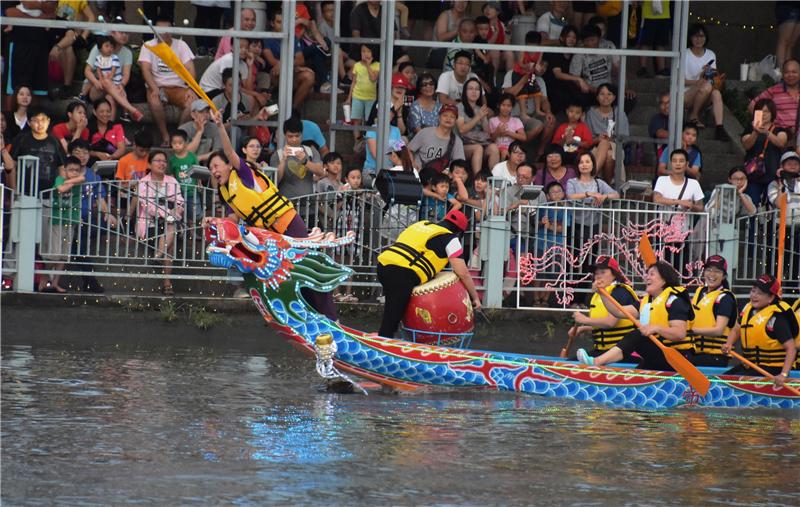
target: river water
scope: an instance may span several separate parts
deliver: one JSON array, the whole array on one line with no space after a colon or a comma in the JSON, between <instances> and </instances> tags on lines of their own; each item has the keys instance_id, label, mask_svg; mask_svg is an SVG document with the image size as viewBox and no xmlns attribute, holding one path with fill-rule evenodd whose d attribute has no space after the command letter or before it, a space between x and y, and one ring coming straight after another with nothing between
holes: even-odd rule
<instances>
[{"instance_id":1,"label":"river water","mask_svg":"<svg viewBox=\"0 0 800 507\"><path fill-rule=\"evenodd\" d=\"M311 363L267 329L259 327L253 341L239 341L221 331L213 340L187 326L170 326L144 322L136 329L138 340L67 338L53 330L53 336L22 336L6 327L2 349L2 505L326 505L359 506L400 505L800 505L800 414L780 411L686 409L660 412L613 409L598 405L499 393L455 393L401 396L381 393L340 395L317 391L319 381ZM558 342L542 338L543 348L557 349ZM517 324L497 324L504 334ZM479 338L476 345L495 345Z\"/></svg>"}]
</instances>

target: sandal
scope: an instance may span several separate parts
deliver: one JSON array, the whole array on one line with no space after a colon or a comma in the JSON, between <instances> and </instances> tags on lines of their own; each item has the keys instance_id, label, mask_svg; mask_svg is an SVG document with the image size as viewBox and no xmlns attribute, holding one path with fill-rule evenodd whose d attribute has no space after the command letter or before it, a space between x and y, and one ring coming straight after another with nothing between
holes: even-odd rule
<instances>
[{"instance_id":1,"label":"sandal","mask_svg":"<svg viewBox=\"0 0 800 507\"><path fill-rule=\"evenodd\" d=\"M690 119L687 123L694 126L698 129L703 129L707 127L698 119L696 118L694 119Z\"/></svg>"},{"instance_id":2,"label":"sandal","mask_svg":"<svg viewBox=\"0 0 800 507\"><path fill-rule=\"evenodd\" d=\"M344 302L355 303L359 301L359 298L356 296L352 294L346 294L344 298Z\"/></svg>"},{"instance_id":3,"label":"sandal","mask_svg":"<svg viewBox=\"0 0 800 507\"><path fill-rule=\"evenodd\" d=\"M169 297L174 296L174 292L173 287L172 285L166 285L162 288L162 292L164 296Z\"/></svg>"},{"instance_id":4,"label":"sandal","mask_svg":"<svg viewBox=\"0 0 800 507\"><path fill-rule=\"evenodd\" d=\"M131 118L132 118L134 122L139 123L143 120L144 116L144 115L141 111L137 110L135 110L135 111L131 113Z\"/></svg>"}]
</instances>

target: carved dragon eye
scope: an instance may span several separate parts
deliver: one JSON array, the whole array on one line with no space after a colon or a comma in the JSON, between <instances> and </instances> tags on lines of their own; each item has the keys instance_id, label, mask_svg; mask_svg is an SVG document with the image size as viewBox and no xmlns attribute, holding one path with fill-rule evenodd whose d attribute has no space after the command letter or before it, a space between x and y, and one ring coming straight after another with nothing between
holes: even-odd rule
<instances>
[{"instance_id":1,"label":"carved dragon eye","mask_svg":"<svg viewBox=\"0 0 800 507\"><path fill-rule=\"evenodd\" d=\"M248 232L243 238L252 244L259 244L259 241L256 235L249 231Z\"/></svg>"}]
</instances>

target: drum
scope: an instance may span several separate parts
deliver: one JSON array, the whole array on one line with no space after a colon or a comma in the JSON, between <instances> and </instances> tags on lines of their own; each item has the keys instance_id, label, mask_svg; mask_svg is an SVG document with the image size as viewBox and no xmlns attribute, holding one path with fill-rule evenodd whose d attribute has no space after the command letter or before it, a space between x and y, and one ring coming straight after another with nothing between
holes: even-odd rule
<instances>
[{"instance_id":1,"label":"drum","mask_svg":"<svg viewBox=\"0 0 800 507\"><path fill-rule=\"evenodd\" d=\"M420 343L443 345L457 344L466 338L471 338L474 325L474 318L472 304L467 290L453 272L441 272L431 280L414 288L402 322L407 339Z\"/></svg>"}]
</instances>

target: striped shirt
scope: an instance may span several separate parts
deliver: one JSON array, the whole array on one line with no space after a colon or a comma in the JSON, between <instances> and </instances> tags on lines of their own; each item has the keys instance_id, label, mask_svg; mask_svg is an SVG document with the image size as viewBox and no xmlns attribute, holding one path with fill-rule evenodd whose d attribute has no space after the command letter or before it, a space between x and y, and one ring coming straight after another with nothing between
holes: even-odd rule
<instances>
[{"instance_id":1,"label":"striped shirt","mask_svg":"<svg viewBox=\"0 0 800 507\"><path fill-rule=\"evenodd\" d=\"M795 129L797 119L798 105L800 101L800 93L792 97L789 92L785 83L781 82L768 88L750 102L751 107L759 100L766 98L773 100L776 106L776 112L775 125L782 128Z\"/></svg>"}]
</instances>

